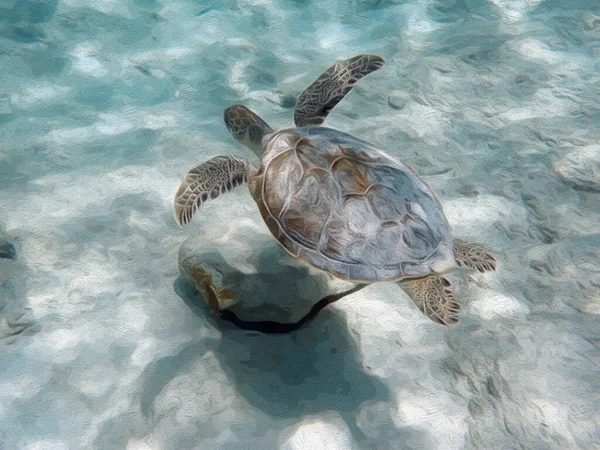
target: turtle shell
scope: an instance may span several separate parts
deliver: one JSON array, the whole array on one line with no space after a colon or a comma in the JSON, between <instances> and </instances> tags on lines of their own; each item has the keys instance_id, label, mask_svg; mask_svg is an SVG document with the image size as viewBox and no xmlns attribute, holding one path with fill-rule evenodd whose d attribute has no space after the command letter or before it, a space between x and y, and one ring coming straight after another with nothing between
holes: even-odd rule
<instances>
[{"instance_id":1,"label":"turtle shell","mask_svg":"<svg viewBox=\"0 0 600 450\"><path fill-rule=\"evenodd\" d=\"M452 237L442 208L431 188L416 175L409 167L367 143L339 131L321 127L302 127L275 132L267 138L261 165L256 175L250 179L250 189L265 221L273 235L290 254L317 268L324 270L339 278L360 282L388 281L425 276L442 272L455 266Z\"/></svg>"}]
</instances>

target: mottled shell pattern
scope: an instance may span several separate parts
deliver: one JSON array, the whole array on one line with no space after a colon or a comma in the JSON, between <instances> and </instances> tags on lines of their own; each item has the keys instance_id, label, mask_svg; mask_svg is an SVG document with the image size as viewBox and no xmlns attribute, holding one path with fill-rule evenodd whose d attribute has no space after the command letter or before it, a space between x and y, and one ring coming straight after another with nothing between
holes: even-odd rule
<instances>
[{"instance_id":1,"label":"mottled shell pattern","mask_svg":"<svg viewBox=\"0 0 600 450\"><path fill-rule=\"evenodd\" d=\"M250 189L270 230L290 254L337 277L359 282L388 281L420 277L443 272L456 266L453 250L453 240L441 206L431 188L403 163L365 142L339 131L322 127L300 127L279 131L265 136L263 160L257 174L250 181Z\"/></svg>"}]
</instances>

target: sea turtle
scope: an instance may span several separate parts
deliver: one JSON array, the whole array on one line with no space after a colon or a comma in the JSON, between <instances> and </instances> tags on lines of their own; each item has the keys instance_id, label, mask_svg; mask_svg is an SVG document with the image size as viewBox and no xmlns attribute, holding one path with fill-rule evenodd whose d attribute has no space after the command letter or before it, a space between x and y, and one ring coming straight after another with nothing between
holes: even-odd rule
<instances>
[{"instance_id":1,"label":"sea turtle","mask_svg":"<svg viewBox=\"0 0 600 450\"><path fill-rule=\"evenodd\" d=\"M480 246L453 238L441 205L431 188L408 166L366 142L340 131L320 126L330 111L353 87L358 80L385 64L380 56L364 54L332 65L300 95L295 111L295 127L276 131L245 106L237 105L227 108L224 114L225 123L234 138L254 152L262 160L259 168L237 156L217 156L189 171L175 196L175 217L180 226L189 223L198 207L205 202L246 182L270 231L287 252L305 263L339 278L360 283L397 281L425 315L437 323L448 325L457 323L460 306L454 299L450 282L440 274L462 265L483 272L496 269L497 261Z\"/></svg>"}]
</instances>

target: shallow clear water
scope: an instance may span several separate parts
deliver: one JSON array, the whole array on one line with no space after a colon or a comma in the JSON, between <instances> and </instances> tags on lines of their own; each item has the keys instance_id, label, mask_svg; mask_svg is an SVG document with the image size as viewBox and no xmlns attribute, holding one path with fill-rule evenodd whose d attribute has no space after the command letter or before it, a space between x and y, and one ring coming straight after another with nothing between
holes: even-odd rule
<instances>
[{"instance_id":1,"label":"shallow clear water","mask_svg":"<svg viewBox=\"0 0 600 450\"><path fill-rule=\"evenodd\" d=\"M0 256L0 449L397 449L600 448L600 324L600 10L597 0L310 1L3 0L0 4ZM331 63L361 53L376 53L387 58L383 68L365 78L331 113L326 124L366 140L413 166L436 191L456 236L482 244L499 260L499 269L490 275L458 270L448 275L463 307L460 325L447 329L428 320L395 283L373 284L330 305L308 326L287 335L269 335L241 330L212 316L200 296L178 276L178 247L192 235L226 240L254 204L245 187L206 204L189 227L179 229L173 217L173 196L190 168L220 153L257 159L232 139L222 121L223 110L234 102L248 105L275 128L292 126L294 99Z\"/></svg>"}]
</instances>

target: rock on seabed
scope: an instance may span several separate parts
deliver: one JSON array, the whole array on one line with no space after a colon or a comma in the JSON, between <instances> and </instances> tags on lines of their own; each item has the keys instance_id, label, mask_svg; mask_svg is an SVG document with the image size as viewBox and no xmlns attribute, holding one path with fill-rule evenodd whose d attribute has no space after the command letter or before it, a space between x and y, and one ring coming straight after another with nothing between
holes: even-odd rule
<instances>
[{"instance_id":1,"label":"rock on seabed","mask_svg":"<svg viewBox=\"0 0 600 450\"><path fill-rule=\"evenodd\" d=\"M567 153L562 159L553 164L554 171L567 183L580 190L593 191L600 192L600 145L590 145Z\"/></svg>"}]
</instances>

